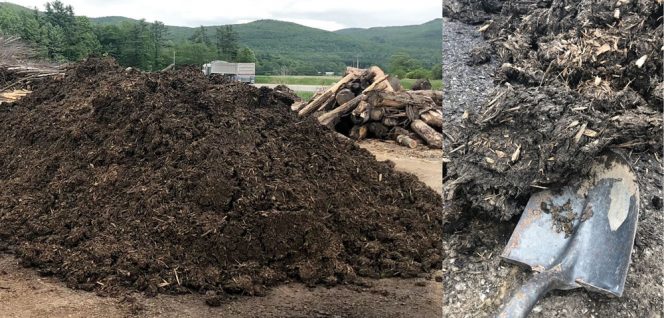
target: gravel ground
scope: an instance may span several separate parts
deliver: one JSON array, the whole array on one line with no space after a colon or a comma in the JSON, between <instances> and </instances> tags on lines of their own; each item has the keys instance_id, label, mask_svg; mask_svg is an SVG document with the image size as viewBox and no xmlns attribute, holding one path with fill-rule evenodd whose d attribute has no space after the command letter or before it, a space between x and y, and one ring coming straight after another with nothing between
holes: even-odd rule
<instances>
[{"instance_id":1,"label":"gravel ground","mask_svg":"<svg viewBox=\"0 0 664 318\"><path fill-rule=\"evenodd\" d=\"M485 44L476 26L473 26L443 18L443 53L444 95L443 108L446 121L458 121L465 110L477 110L485 101L490 94L494 86L492 76L497 63L493 58L489 63L476 66L469 66L465 63L469 60L469 54L472 49Z\"/></svg>"},{"instance_id":2,"label":"gravel ground","mask_svg":"<svg viewBox=\"0 0 664 318\"><path fill-rule=\"evenodd\" d=\"M661 151L659 155L631 153L628 158L633 165L640 182L641 206L638 229L630 269L622 298L614 298L580 289L568 291L553 291L540 300L530 317L642 317L660 318L664 315L664 280L662 258L664 251L664 238L661 231L664 220L661 204L662 192L662 158ZM478 218L468 215L455 224L453 232L444 234L443 293L443 316L452 318L459 317L485 317L494 315L500 305L511 292L533 275L527 270L501 261L499 256L507 242L518 219L505 222ZM485 103L493 88L492 75L497 64L493 58L491 63L478 66L466 66L470 49L483 44L476 27L445 19L443 31L444 36L443 51L445 87L444 113L448 125L458 126L464 110L476 110ZM445 214L458 213L449 201L445 203Z\"/></svg>"}]
</instances>

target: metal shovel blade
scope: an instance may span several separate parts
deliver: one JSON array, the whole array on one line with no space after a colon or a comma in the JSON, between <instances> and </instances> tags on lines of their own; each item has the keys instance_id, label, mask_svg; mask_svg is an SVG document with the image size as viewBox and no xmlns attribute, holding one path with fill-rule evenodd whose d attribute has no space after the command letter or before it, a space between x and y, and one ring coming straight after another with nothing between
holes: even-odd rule
<instances>
[{"instance_id":1,"label":"metal shovel blade","mask_svg":"<svg viewBox=\"0 0 664 318\"><path fill-rule=\"evenodd\" d=\"M570 289L582 287L595 291L621 296L623 291L636 231L639 206L639 191L636 177L629 165L622 157L614 153L607 153L594 162L589 177L576 187L568 186L558 191L542 191L531 197L502 255L506 261L528 266L535 272L534 276L513 294L512 298L501 307L500 317L526 317L539 298L552 289Z\"/></svg>"}]
</instances>

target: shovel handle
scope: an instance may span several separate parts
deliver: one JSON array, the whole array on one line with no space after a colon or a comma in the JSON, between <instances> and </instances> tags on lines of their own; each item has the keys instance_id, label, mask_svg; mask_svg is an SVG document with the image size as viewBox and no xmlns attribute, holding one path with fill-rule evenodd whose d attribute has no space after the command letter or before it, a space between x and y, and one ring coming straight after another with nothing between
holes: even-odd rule
<instances>
[{"instance_id":1,"label":"shovel handle","mask_svg":"<svg viewBox=\"0 0 664 318\"><path fill-rule=\"evenodd\" d=\"M515 290L510 299L501 306L501 310L497 317L498 318L526 318L530 312L540 298L549 291L555 287L560 278L561 272L559 267L555 267L555 268L536 274L517 290Z\"/></svg>"}]
</instances>

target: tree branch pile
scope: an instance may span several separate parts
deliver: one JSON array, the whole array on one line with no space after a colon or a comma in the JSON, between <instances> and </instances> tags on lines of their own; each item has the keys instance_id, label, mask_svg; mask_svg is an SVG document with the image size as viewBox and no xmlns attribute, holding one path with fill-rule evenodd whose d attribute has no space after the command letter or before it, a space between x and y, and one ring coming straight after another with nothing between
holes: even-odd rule
<instances>
[{"instance_id":1,"label":"tree branch pile","mask_svg":"<svg viewBox=\"0 0 664 318\"><path fill-rule=\"evenodd\" d=\"M292 108L301 117L315 116L320 123L344 135L357 140L366 138L391 139L406 147L415 148L419 144L425 144L432 148L442 148L442 92L430 90L406 91L401 89L399 83L384 73L380 68L374 66L367 69L348 68L344 77L334 85L325 91L316 95L307 103L294 104Z\"/></svg>"},{"instance_id":2,"label":"tree branch pile","mask_svg":"<svg viewBox=\"0 0 664 318\"><path fill-rule=\"evenodd\" d=\"M61 67L51 65L43 63L35 63L34 60L35 55L32 49L15 36L8 37L0 36L0 93L4 93L0 98L1 103L4 95L4 101L10 100L6 96L18 94L15 90L23 91L32 89L33 84L40 82L44 78L54 76L62 76L64 72Z\"/></svg>"}]
</instances>

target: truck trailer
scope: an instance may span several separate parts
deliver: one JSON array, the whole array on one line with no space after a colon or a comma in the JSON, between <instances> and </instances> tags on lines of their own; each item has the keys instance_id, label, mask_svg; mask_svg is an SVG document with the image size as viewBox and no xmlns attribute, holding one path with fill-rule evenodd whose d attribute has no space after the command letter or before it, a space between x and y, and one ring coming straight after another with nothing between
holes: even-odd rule
<instances>
[{"instance_id":1,"label":"truck trailer","mask_svg":"<svg viewBox=\"0 0 664 318\"><path fill-rule=\"evenodd\" d=\"M224 61L212 61L212 62L204 64L202 70L205 75L216 74L220 74L229 76L238 81L248 83L255 83L255 63L232 63Z\"/></svg>"}]
</instances>

